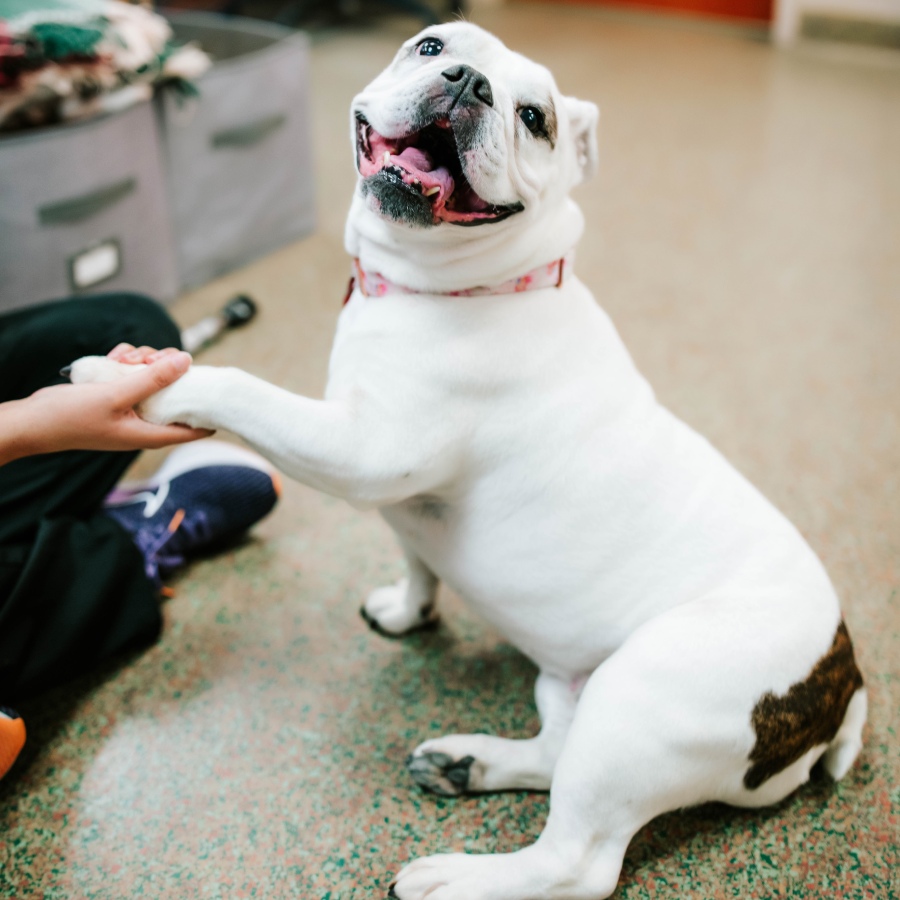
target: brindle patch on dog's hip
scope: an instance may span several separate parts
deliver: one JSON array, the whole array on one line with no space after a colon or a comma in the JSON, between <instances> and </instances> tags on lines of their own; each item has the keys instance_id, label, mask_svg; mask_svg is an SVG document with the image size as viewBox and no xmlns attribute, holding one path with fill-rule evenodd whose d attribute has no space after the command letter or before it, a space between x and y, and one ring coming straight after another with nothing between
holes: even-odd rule
<instances>
[{"instance_id":1,"label":"brindle patch on dog's hip","mask_svg":"<svg viewBox=\"0 0 900 900\"><path fill-rule=\"evenodd\" d=\"M817 663L806 679L791 686L782 697L769 692L763 695L754 708L751 719L757 740L748 758L753 764L744 777L744 785L752 791L799 759L813 747L831 742L839 730L852 697L864 682L855 661L852 644L845 624L841 620L830 649Z\"/></svg>"}]
</instances>

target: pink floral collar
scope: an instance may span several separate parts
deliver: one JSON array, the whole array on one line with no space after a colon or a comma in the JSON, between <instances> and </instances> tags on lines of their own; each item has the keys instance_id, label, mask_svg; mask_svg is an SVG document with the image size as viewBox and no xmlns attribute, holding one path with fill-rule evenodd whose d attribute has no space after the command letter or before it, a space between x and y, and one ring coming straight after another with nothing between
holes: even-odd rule
<instances>
[{"instance_id":1,"label":"pink floral collar","mask_svg":"<svg viewBox=\"0 0 900 900\"><path fill-rule=\"evenodd\" d=\"M478 286L462 290L445 292L432 292L441 296L460 297L511 294L532 290L561 287L574 262L574 250L563 257L531 270L523 275L494 286ZM354 259L349 288L344 303L348 302L355 286L359 286L360 292L367 297L382 297L389 294L415 294L420 292L388 280L378 273L363 270L359 259Z\"/></svg>"}]
</instances>

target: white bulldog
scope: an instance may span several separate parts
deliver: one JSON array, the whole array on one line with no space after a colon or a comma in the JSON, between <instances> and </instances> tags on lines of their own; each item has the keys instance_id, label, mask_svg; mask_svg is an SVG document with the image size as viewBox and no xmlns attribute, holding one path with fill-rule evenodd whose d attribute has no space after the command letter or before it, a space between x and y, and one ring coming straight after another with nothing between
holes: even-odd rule
<instances>
[{"instance_id":1,"label":"white bulldog","mask_svg":"<svg viewBox=\"0 0 900 900\"><path fill-rule=\"evenodd\" d=\"M629 839L651 818L675 808L711 801L754 807L777 802L803 783L819 757L834 779L845 775L860 750L867 698L833 587L821 564L793 526L706 441L662 407L634 365L610 321L571 270L571 253L584 223L569 193L596 168L596 106L562 96L549 73L473 25L457 23L428 29L402 47L391 66L352 102L352 125L359 181L346 228L347 249L356 260L356 285L339 320L325 400L298 397L236 369L197 367L144 405L146 419L234 431L291 476L361 507L379 507L408 557L409 578L369 596L363 614L377 629L395 636L433 621L438 580L448 584L541 668L535 689L542 730L528 741L477 734L431 739L414 750L408 765L416 782L441 794L526 788L552 791L547 827L535 845L508 855L442 855L417 860L399 872L390 895L405 900L597 900L613 894ZM117 365L90 357L74 363L75 382L119 376Z\"/></svg>"}]
</instances>

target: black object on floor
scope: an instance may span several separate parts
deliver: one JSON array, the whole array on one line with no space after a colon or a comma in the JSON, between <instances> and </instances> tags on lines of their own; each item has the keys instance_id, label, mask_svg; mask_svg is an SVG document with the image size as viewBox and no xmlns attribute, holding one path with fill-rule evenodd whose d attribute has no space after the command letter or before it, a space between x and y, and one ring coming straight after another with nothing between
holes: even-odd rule
<instances>
[{"instance_id":1,"label":"black object on floor","mask_svg":"<svg viewBox=\"0 0 900 900\"><path fill-rule=\"evenodd\" d=\"M217 314L206 317L181 332L182 347L189 352L194 353L215 342L226 331L245 325L255 317L258 311L258 306L252 298L244 294L239 294L232 298Z\"/></svg>"}]
</instances>

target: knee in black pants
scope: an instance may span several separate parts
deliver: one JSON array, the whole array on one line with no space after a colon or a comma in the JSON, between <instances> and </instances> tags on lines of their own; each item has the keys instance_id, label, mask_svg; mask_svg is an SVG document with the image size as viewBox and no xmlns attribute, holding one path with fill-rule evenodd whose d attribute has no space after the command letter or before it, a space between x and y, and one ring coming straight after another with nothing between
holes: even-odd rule
<instances>
[{"instance_id":1,"label":"knee in black pants","mask_svg":"<svg viewBox=\"0 0 900 900\"><path fill-rule=\"evenodd\" d=\"M179 328L162 306L146 296L133 293L118 293L54 301L0 316L0 401L22 398L43 387L64 382L58 370L81 356L104 355L120 342L157 347L181 346Z\"/></svg>"},{"instance_id":2,"label":"knee in black pants","mask_svg":"<svg viewBox=\"0 0 900 900\"><path fill-rule=\"evenodd\" d=\"M166 347L181 347L179 327L160 304L145 295L134 293L121 293L85 298L85 312L91 308L86 304L97 303L107 305L106 320L110 316L119 317L129 335L121 339L136 346L147 345L158 349ZM106 352L121 341L116 340Z\"/></svg>"}]
</instances>

